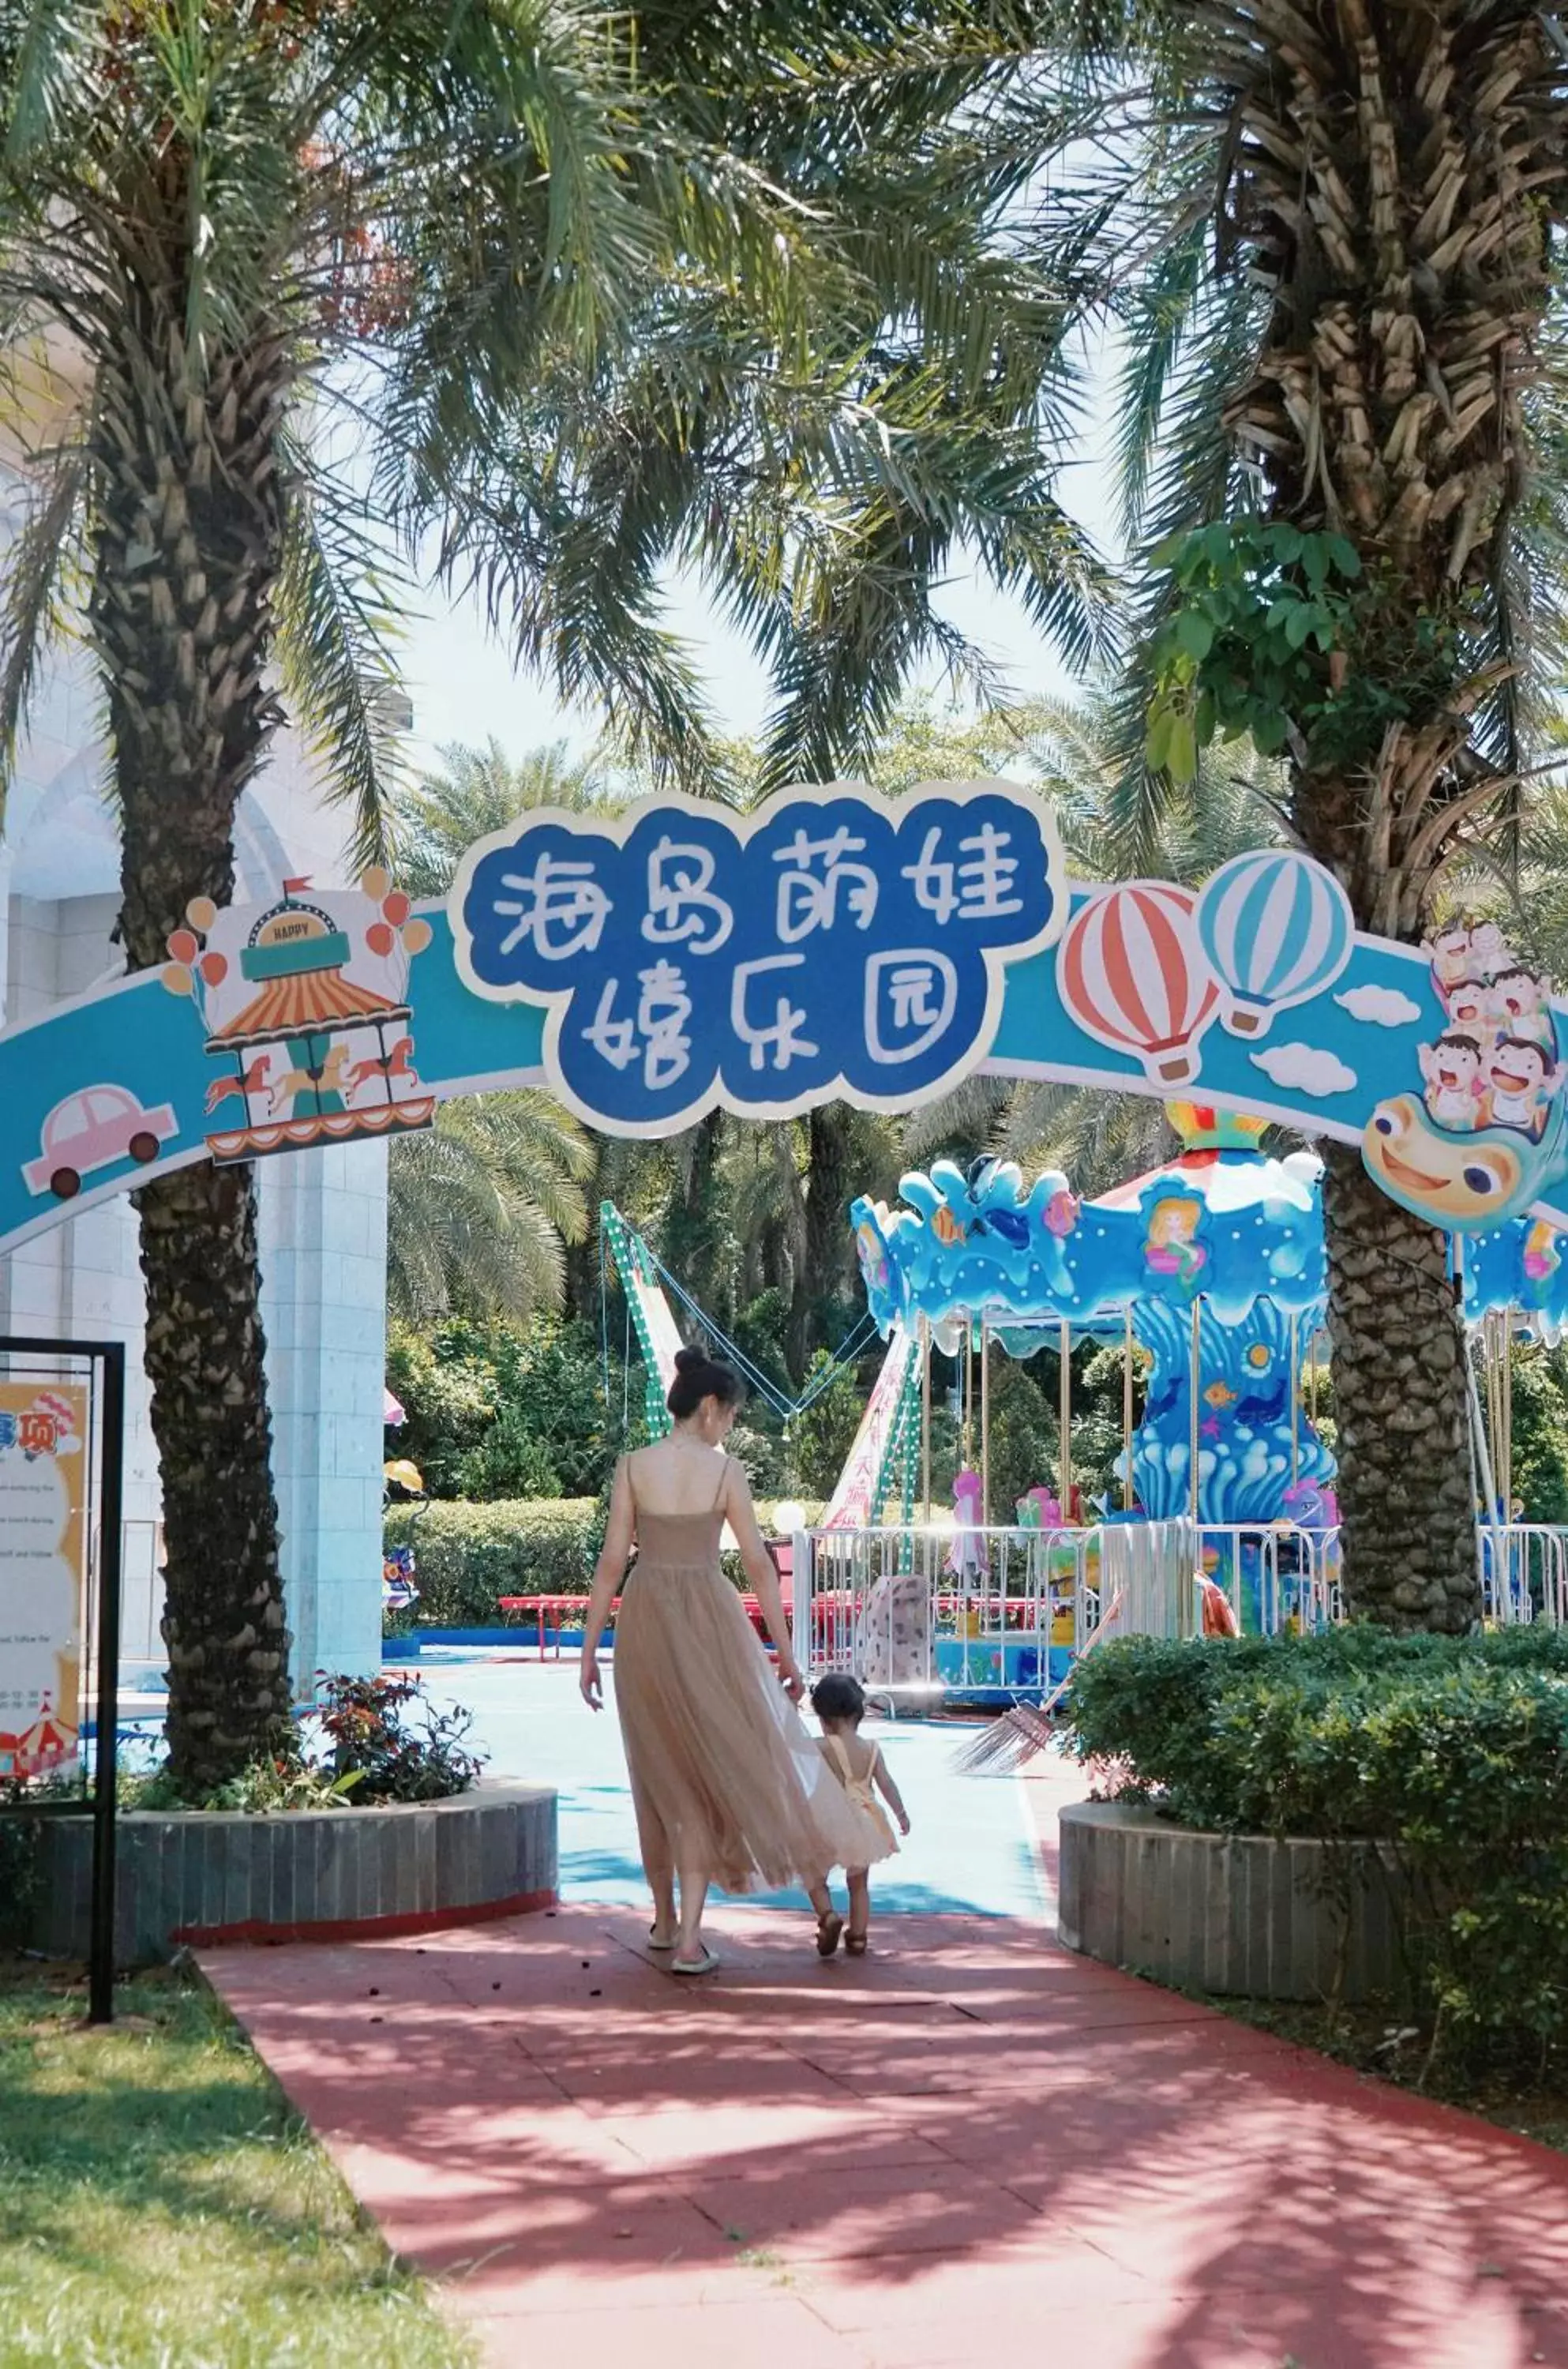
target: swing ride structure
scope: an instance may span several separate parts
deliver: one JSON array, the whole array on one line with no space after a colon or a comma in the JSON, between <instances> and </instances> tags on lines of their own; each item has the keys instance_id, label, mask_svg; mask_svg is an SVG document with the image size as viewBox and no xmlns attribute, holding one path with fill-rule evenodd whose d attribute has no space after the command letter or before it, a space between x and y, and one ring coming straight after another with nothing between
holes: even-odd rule
<instances>
[{"instance_id":1,"label":"swing ride structure","mask_svg":"<svg viewBox=\"0 0 1568 2369\"><path fill-rule=\"evenodd\" d=\"M601 1242L624 1288L628 1327L646 1368L647 1428L657 1436L681 1332L670 1298L788 1422L880 1333L887 1349L844 1471L820 1523L789 1539L795 1652L807 1669L847 1668L898 1708L1045 1699L1060 1688L1077 1654L1107 1634L1193 1634L1217 1619L1247 1634L1320 1629L1342 1617L1333 1453L1318 1426L1326 1285L1318 1160L1303 1151L1275 1159L1260 1148L1265 1122L1189 1102L1166 1105L1182 1150L1157 1170L1082 1202L1058 1171L1025 1184L1015 1165L988 1159L904 1176L896 1209L861 1198L851 1211L868 1310L801 1402L789 1402L717 1329L612 1207L601 1210ZM1522 1220L1452 1245L1471 1345L1471 1447L1480 1576L1489 1620L1568 1622L1568 1529L1524 1521L1514 1497L1510 1349L1519 1336L1556 1340L1568 1321L1568 1265L1562 1239L1544 1223ZM1058 1360L1058 1466L1016 1505L996 1504L990 1454L990 1380L996 1357L1029 1358L1046 1349ZM1072 1351L1085 1341L1121 1349L1123 1440L1106 1500L1087 1508L1072 1463ZM956 1369L962 1461L954 1512L933 1501L933 1356Z\"/></svg>"}]
</instances>

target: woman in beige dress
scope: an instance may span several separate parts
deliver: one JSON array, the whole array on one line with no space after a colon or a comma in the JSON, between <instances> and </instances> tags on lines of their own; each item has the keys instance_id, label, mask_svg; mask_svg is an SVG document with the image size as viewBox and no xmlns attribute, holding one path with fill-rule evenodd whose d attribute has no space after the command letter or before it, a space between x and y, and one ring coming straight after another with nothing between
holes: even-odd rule
<instances>
[{"instance_id":1,"label":"woman in beige dress","mask_svg":"<svg viewBox=\"0 0 1568 2369\"><path fill-rule=\"evenodd\" d=\"M649 1941L681 1975L706 1974L719 1963L704 1942L701 1925L710 1883L735 1894L804 1883L823 1928L835 1920L825 1878L833 1865L863 1866L888 1855L889 1842L837 1783L795 1708L806 1689L787 1631L777 1574L759 1531L747 1478L723 1449L743 1396L738 1376L696 1348L681 1350L668 1401L674 1425L668 1437L621 1460L616 1470L606 1536L588 1602L580 1689L592 1710L603 1708L597 1648L635 1540L639 1558L625 1585L614 1637L613 1680L645 1867L656 1910ZM727 1521L778 1654L775 1675L720 1563L720 1539Z\"/></svg>"}]
</instances>

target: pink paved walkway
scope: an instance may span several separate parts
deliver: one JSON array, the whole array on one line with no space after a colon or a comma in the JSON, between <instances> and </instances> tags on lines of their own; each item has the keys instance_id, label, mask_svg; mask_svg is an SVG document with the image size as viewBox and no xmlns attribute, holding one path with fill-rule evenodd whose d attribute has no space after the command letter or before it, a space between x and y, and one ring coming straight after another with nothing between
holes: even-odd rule
<instances>
[{"instance_id":1,"label":"pink paved walkway","mask_svg":"<svg viewBox=\"0 0 1568 2369\"><path fill-rule=\"evenodd\" d=\"M981 1919L888 1918L871 1960L821 1966L789 1917L720 1911L721 1976L684 1989L647 1962L636 1916L578 1908L420 1940L211 1952L202 1963L399 2253L441 2282L445 2301L480 2333L493 2369L933 2369L1033 2363L1112 2369L1568 2369L1568 2160L1470 2118L1396 2094L1150 1986L1059 1951L1039 1930Z\"/></svg>"}]
</instances>

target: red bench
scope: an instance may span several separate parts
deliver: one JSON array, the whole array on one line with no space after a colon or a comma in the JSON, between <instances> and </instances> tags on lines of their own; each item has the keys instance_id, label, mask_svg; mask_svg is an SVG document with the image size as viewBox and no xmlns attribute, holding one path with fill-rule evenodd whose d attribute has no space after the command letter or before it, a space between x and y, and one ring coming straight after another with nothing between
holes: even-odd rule
<instances>
[{"instance_id":1,"label":"red bench","mask_svg":"<svg viewBox=\"0 0 1568 2369\"><path fill-rule=\"evenodd\" d=\"M587 1598L580 1595L529 1595L500 1596L497 1607L503 1615L536 1619L540 1660L545 1658L548 1625L553 1621L555 1633L554 1659L561 1656L560 1633L565 1623L562 1616L572 1611L581 1614L586 1611ZM617 1597L612 1607L612 1617L620 1605Z\"/></svg>"},{"instance_id":2,"label":"red bench","mask_svg":"<svg viewBox=\"0 0 1568 2369\"><path fill-rule=\"evenodd\" d=\"M504 1616L536 1622L539 1657L545 1658L552 1628L554 1631L554 1659L561 1658L560 1632L566 1623L563 1615L586 1612L586 1599L582 1595L509 1595L498 1598L498 1608ZM747 1593L740 1596L741 1605L759 1637L769 1643L759 1601L754 1594ZM621 1599L616 1597L612 1604L612 1619L618 1609ZM792 1608L785 1598L785 1613L788 1618Z\"/></svg>"}]
</instances>

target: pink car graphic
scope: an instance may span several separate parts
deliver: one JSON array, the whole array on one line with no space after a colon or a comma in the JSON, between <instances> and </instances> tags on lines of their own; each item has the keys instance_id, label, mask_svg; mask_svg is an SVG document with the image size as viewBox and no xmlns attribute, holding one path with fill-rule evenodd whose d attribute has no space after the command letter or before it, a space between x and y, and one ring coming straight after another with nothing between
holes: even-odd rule
<instances>
[{"instance_id":1,"label":"pink car graphic","mask_svg":"<svg viewBox=\"0 0 1568 2369\"><path fill-rule=\"evenodd\" d=\"M161 1145L177 1134L177 1119L167 1104L145 1111L133 1094L115 1084L97 1084L65 1098L50 1112L42 1126L40 1156L23 1164L22 1174L30 1194L52 1193L58 1199L71 1199L80 1191L83 1176L128 1158L143 1164L156 1160Z\"/></svg>"}]
</instances>

